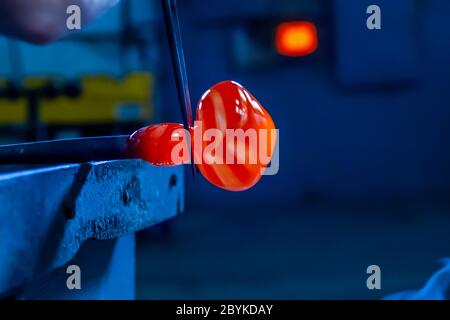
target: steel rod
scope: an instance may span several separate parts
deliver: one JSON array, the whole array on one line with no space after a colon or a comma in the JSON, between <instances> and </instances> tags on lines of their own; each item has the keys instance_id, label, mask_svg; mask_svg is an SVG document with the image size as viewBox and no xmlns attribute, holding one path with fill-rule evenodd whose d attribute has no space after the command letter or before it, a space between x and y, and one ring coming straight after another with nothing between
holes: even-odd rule
<instances>
[{"instance_id":1,"label":"steel rod","mask_svg":"<svg viewBox=\"0 0 450 320\"><path fill-rule=\"evenodd\" d=\"M127 146L128 136L111 136L105 137L81 138L38 142L6 145L0 146L0 164L4 165L27 164L49 164L72 163L79 163L95 161L103 161L125 159L129 158L127 151Z\"/></svg>"},{"instance_id":2,"label":"steel rod","mask_svg":"<svg viewBox=\"0 0 450 320\"><path fill-rule=\"evenodd\" d=\"M189 128L193 126L193 121L190 94L183 48L178 12L176 0L162 0L162 4L170 51L172 60L173 68L177 90L179 102L185 129L189 131ZM196 174L196 168L194 164L192 154L191 159L192 164L191 166L194 177Z\"/></svg>"}]
</instances>

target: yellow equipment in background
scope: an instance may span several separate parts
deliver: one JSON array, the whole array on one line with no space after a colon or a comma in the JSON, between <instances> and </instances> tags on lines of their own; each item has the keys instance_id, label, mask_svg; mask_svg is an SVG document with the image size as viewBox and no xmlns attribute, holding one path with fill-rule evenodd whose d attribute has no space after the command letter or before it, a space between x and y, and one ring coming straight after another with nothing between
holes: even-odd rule
<instances>
[{"instance_id":1,"label":"yellow equipment in background","mask_svg":"<svg viewBox=\"0 0 450 320\"><path fill-rule=\"evenodd\" d=\"M153 96L154 92L154 76L149 73L130 73L121 80L105 75L89 75L81 78L81 96L76 98L68 97L58 97L54 99L41 99L39 106L39 122L46 126L83 125L115 125L124 123L147 122L154 116ZM25 125L27 121L28 110L27 101L24 97L16 100L1 98L0 103L0 126ZM32 77L24 81L25 88L38 88L48 82L52 78Z\"/></svg>"},{"instance_id":2,"label":"yellow equipment in background","mask_svg":"<svg viewBox=\"0 0 450 320\"><path fill-rule=\"evenodd\" d=\"M0 98L0 125L16 126L25 124L27 118L28 110L27 102L26 98L20 98L12 100L4 99ZM6 80L0 79L0 86L2 87L6 85Z\"/></svg>"}]
</instances>

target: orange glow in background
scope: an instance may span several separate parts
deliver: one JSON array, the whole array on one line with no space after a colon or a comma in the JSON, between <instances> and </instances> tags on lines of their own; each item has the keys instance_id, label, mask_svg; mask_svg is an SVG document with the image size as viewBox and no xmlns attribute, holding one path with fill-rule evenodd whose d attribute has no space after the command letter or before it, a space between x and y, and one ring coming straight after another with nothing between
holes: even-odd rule
<instances>
[{"instance_id":1,"label":"orange glow in background","mask_svg":"<svg viewBox=\"0 0 450 320\"><path fill-rule=\"evenodd\" d=\"M296 21L294 22L286 22L282 23L277 27L275 40L277 52L281 55L293 57L307 56L316 51L318 47L318 41L317 28L313 23L305 21Z\"/></svg>"}]
</instances>

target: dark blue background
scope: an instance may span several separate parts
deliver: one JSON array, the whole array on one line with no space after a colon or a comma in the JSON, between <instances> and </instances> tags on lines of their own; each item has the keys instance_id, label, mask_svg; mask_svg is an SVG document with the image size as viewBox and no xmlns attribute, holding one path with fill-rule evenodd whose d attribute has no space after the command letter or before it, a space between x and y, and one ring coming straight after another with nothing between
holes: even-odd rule
<instances>
[{"instance_id":1,"label":"dark blue background","mask_svg":"<svg viewBox=\"0 0 450 320\"><path fill-rule=\"evenodd\" d=\"M243 193L228 193L211 186L201 178L193 179L187 170L187 214L172 225L173 237L160 245L150 244L141 256L147 269L142 274L143 297L190 298L378 298L393 292L420 288L437 268L439 259L449 255L450 134L450 30L446 24L450 3L444 0L414 1L208 1L194 0L181 3L182 28L191 87L194 103L211 85L226 79L236 80L248 88L271 113L280 131L280 171L278 175L264 178L254 189ZM320 41L318 50L312 57L268 60L259 65L244 67L236 62L233 43L236 33L243 32L259 21L257 35L272 30L273 21L303 18L317 23ZM163 77L164 107L169 107L166 117L177 117L178 111L167 48L162 47L166 61ZM366 287L366 267L372 264L380 265L383 274L382 291L369 291ZM366 28L366 9L371 4L379 5L382 12L382 30L370 31ZM149 252L158 254L157 270L150 268L155 265Z\"/></svg>"}]
</instances>

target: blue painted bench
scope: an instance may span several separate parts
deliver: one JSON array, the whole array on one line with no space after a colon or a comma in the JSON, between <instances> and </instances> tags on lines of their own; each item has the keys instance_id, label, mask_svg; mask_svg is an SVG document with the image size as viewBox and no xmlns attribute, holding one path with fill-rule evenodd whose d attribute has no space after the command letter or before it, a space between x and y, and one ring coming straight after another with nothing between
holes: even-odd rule
<instances>
[{"instance_id":1,"label":"blue painted bench","mask_svg":"<svg viewBox=\"0 0 450 320\"><path fill-rule=\"evenodd\" d=\"M184 209L184 177L182 167L154 167L140 160L124 160L120 161L65 165L8 172L0 175L0 298L27 299L133 299L135 295L135 248L134 233L174 217ZM78 265L81 271L81 289L70 290L65 283L69 275L66 271L69 265Z\"/></svg>"}]
</instances>

